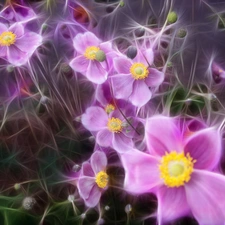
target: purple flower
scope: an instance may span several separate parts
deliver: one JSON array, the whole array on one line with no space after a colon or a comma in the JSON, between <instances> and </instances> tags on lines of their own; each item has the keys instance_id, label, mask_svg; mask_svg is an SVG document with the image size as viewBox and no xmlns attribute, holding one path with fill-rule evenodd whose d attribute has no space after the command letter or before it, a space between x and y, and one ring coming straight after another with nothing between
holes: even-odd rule
<instances>
[{"instance_id":1,"label":"purple flower","mask_svg":"<svg viewBox=\"0 0 225 225\"><path fill-rule=\"evenodd\" d=\"M88 107L86 111L82 116L81 121L85 128L89 130L94 133L95 133L96 137L96 143L103 147L110 147L114 148L117 152L123 152L128 150L134 145L131 138L134 134L134 130L127 122L118 109L116 109L114 105L109 104L105 109L97 106ZM128 120L132 118L127 117Z\"/></svg>"},{"instance_id":2,"label":"purple flower","mask_svg":"<svg viewBox=\"0 0 225 225\"><path fill-rule=\"evenodd\" d=\"M118 57L114 59L114 67L118 74L111 76L113 91L116 98L121 99L129 99L134 106L141 107L144 105L150 100L152 96L152 92L148 87L157 87L163 82L164 78L164 74L156 69L148 67L153 63L153 53L152 49L148 49L143 55L139 53L133 60L127 58L122 56Z\"/></svg>"},{"instance_id":3,"label":"purple flower","mask_svg":"<svg viewBox=\"0 0 225 225\"><path fill-rule=\"evenodd\" d=\"M13 64L15 66L20 66L26 63L34 52L38 46L40 46L42 42L42 38L40 35L33 32L26 31L24 30L24 26L20 23L16 23L11 26L8 29L4 24L0 23L0 57L7 59L9 63Z\"/></svg>"},{"instance_id":4,"label":"purple flower","mask_svg":"<svg viewBox=\"0 0 225 225\"><path fill-rule=\"evenodd\" d=\"M121 154L121 158L125 171L125 175L124 188L131 193L139 194L147 192L154 192L158 199L158 208L157 212L158 222L160 224L174 220L185 215L192 214L201 225L220 225L224 223L225 219L225 177L212 171L218 166L218 164L221 154L221 138L220 134L216 129L202 126L199 122L193 125L193 122L185 127L193 126L193 130L187 134L187 129L181 129L179 121L172 118L161 116L155 116L147 120L145 137L147 144L148 152L141 152L134 149L128 152Z\"/></svg>"},{"instance_id":5,"label":"purple flower","mask_svg":"<svg viewBox=\"0 0 225 225\"><path fill-rule=\"evenodd\" d=\"M110 69L111 59L111 58L115 56L115 54L112 49L112 46L110 42L101 42L94 34L90 32L87 32L83 34L77 34L73 41L73 44L75 49L77 53L77 56L70 62L70 66L76 71L81 73L87 77L90 81L97 84L101 84L105 82L108 76L108 73Z\"/></svg>"},{"instance_id":6,"label":"purple flower","mask_svg":"<svg viewBox=\"0 0 225 225\"><path fill-rule=\"evenodd\" d=\"M89 162L85 162L82 164L81 173L78 179L78 181L77 185L80 196L84 199L85 203L88 207L93 207L97 205L100 199L102 192L107 189L108 185L109 177L106 172L107 163L107 159L105 153L98 151L97 151L92 154L90 161L90 164Z\"/></svg>"}]
</instances>

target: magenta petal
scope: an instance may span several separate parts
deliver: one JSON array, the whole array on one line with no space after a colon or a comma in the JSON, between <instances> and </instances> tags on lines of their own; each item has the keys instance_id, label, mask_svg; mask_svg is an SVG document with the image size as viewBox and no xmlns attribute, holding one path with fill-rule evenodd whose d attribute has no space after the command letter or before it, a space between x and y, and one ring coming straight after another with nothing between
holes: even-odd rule
<instances>
[{"instance_id":1,"label":"magenta petal","mask_svg":"<svg viewBox=\"0 0 225 225\"><path fill-rule=\"evenodd\" d=\"M105 68L103 68L101 63L97 61L90 61L89 65L87 69L86 75L88 79L92 82L97 84L101 84L105 82L107 79L108 74Z\"/></svg>"},{"instance_id":2,"label":"magenta petal","mask_svg":"<svg viewBox=\"0 0 225 225\"><path fill-rule=\"evenodd\" d=\"M162 116L158 115L160 116L155 116L148 119L147 120L146 128L145 133L145 138L147 143L147 147L149 151L153 154L155 154L161 156L165 155L165 152L169 152L174 151L181 152L183 151L183 147L181 134L178 128L175 123L175 120L171 118Z\"/></svg>"},{"instance_id":3,"label":"magenta petal","mask_svg":"<svg viewBox=\"0 0 225 225\"><path fill-rule=\"evenodd\" d=\"M112 87L114 96L119 99L125 99L125 100L131 95L133 88L133 84L134 80L131 76L130 74L121 74L119 75L115 75L111 77L112 83Z\"/></svg>"},{"instance_id":4,"label":"magenta petal","mask_svg":"<svg viewBox=\"0 0 225 225\"><path fill-rule=\"evenodd\" d=\"M86 162L85 161L82 165L81 174L84 176L95 177L95 175L90 163Z\"/></svg>"},{"instance_id":5,"label":"magenta petal","mask_svg":"<svg viewBox=\"0 0 225 225\"><path fill-rule=\"evenodd\" d=\"M96 151L96 153L95 151L91 157L91 165L95 173L96 174L103 170L105 170L107 165L107 158L104 152Z\"/></svg>"},{"instance_id":6,"label":"magenta petal","mask_svg":"<svg viewBox=\"0 0 225 225\"><path fill-rule=\"evenodd\" d=\"M112 147L117 151L122 153L131 149L132 149L133 145L132 139L127 137L122 133L114 133L112 143Z\"/></svg>"},{"instance_id":7,"label":"magenta petal","mask_svg":"<svg viewBox=\"0 0 225 225\"><path fill-rule=\"evenodd\" d=\"M0 34L6 31L8 31L8 29L4 24L0 23Z\"/></svg>"},{"instance_id":8,"label":"magenta petal","mask_svg":"<svg viewBox=\"0 0 225 225\"><path fill-rule=\"evenodd\" d=\"M7 47L5 46L0 46L0 57L3 57L7 55Z\"/></svg>"},{"instance_id":9,"label":"magenta petal","mask_svg":"<svg viewBox=\"0 0 225 225\"><path fill-rule=\"evenodd\" d=\"M89 196L92 188L95 184L95 179L94 177L90 177L84 176L80 178L79 177L77 186L79 191L80 196L84 199L87 199Z\"/></svg>"},{"instance_id":10,"label":"magenta petal","mask_svg":"<svg viewBox=\"0 0 225 225\"><path fill-rule=\"evenodd\" d=\"M117 72L123 74L130 74L130 68L132 65L132 61L124 57L116 57L113 61L114 67Z\"/></svg>"},{"instance_id":11,"label":"magenta petal","mask_svg":"<svg viewBox=\"0 0 225 225\"><path fill-rule=\"evenodd\" d=\"M24 29L23 25L19 23L17 23L13 24L10 28L9 26L9 31L14 32L12 33L16 34L16 38L18 38L22 36L23 34L24 36Z\"/></svg>"},{"instance_id":12,"label":"magenta petal","mask_svg":"<svg viewBox=\"0 0 225 225\"><path fill-rule=\"evenodd\" d=\"M163 82L164 78L164 73L161 72L156 69L152 68L149 68L149 74L147 78L145 80L146 84L150 87L157 87Z\"/></svg>"},{"instance_id":13,"label":"magenta petal","mask_svg":"<svg viewBox=\"0 0 225 225\"><path fill-rule=\"evenodd\" d=\"M75 71L82 73L84 73L86 71L89 64L89 60L88 60L82 55L75 57L70 63L71 68Z\"/></svg>"},{"instance_id":14,"label":"magenta petal","mask_svg":"<svg viewBox=\"0 0 225 225\"><path fill-rule=\"evenodd\" d=\"M125 170L125 174L124 187L126 191L136 194L140 194L148 192L151 192L152 188L156 187L157 186L162 185L162 181L160 177L158 166L159 163L158 159L148 154L133 149L129 151L121 154L121 158L122 164Z\"/></svg>"},{"instance_id":15,"label":"magenta petal","mask_svg":"<svg viewBox=\"0 0 225 225\"><path fill-rule=\"evenodd\" d=\"M221 155L221 149L222 151L221 142L222 142L221 137L219 132L214 129L210 128L206 129L204 129L193 133L187 140L187 142L184 148L184 152L186 153L190 153L191 157L196 160L194 167L198 169L207 169L209 170L214 168L218 163L220 159Z\"/></svg>"},{"instance_id":16,"label":"magenta petal","mask_svg":"<svg viewBox=\"0 0 225 225\"><path fill-rule=\"evenodd\" d=\"M214 173L202 170L195 170L192 174L191 180L185 185L186 194L188 203L192 211L193 215L199 224L208 225L220 225L224 224L225 218L225 177L219 174Z\"/></svg>"},{"instance_id":17,"label":"magenta petal","mask_svg":"<svg viewBox=\"0 0 225 225\"><path fill-rule=\"evenodd\" d=\"M134 80L133 91L129 99L134 106L141 107L145 105L151 98L152 94L151 92L144 81L142 80L136 80L135 82Z\"/></svg>"},{"instance_id":18,"label":"magenta petal","mask_svg":"<svg viewBox=\"0 0 225 225\"><path fill-rule=\"evenodd\" d=\"M87 207L94 207L99 203L101 196L101 192L98 187L99 186L95 185L92 188L92 189L88 198L86 200L85 198L85 203Z\"/></svg>"},{"instance_id":19,"label":"magenta petal","mask_svg":"<svg viewBox=\"0 0 225 225\"><path fill-rule=\"evenodd\" d=\"M28 53L26 53L17 48L15 45L11 45L11 46L7 48L7 51L8 61L12 64L16 66L20 66L24 64L29 60L29 56Z\"/></svg>"},{"instance_id":20,"label":"magenta petal","mask_svg":"<svg viewBox=\"0 0 225 225\"><path fill-rule=\"evenodd\" d=\"M23 37L16 39L15 45L22 51L27 52L32 54L36 49L37 47L41 45L42 41L42 37L41 36L37 34L32 32L27 32L29 33L26 33ZM27 44L28 42L29 44L29 45Z\"/></svg>"},{"instance_id":21,"label":"magenta petal","mask_svg":"<svg viewBox=\"0 0 225 225\"><path fill-rule=\"evenodd\" d=\"M108 117L106 113L102 108L95 106L87 108L86 113L82 115L81 120L81 121L85 128L91 131L98 131L102 129L106 128L108 120Z\"/></svg>"},{"instance_id":22,"label":"magenta petal","mask_svg":"<svg viewBox=\"0 0 225 225\"><path fill-rule=\"evenodd\" d=\"M152 49L151 48L147 49L144 53L144 55L146 59L144 60L148 60L147 61L150 66L153 62L154 60L154 53Z\"/></svg>"},{"instance_id":23,"label":"magenta petal","mask_svg":"<svg viewBox=\"0 0 225 225\"><path fill-rule=\"evenodd\" d=\"M189 207L187 202L186 195L184 187L174 188L169 188L163 185L164 186L160 187L157 191L158 207L158 220L159 224L163 224L162 223L171 221L183 216L187 215L190 211L190 207Z\"/></svg>"},{"instance_id":24,"label":"magenta petal","mask_svg":"<svg viewBox=\"0 0 225 225\"><path fill-rule=\"evenodd\" d=\"M106 128L107 129L104 129L98 132L96 137L96 141L100 146L104 147L108 147L112 145L113 134Z\"/></svg>"}]
</instances>

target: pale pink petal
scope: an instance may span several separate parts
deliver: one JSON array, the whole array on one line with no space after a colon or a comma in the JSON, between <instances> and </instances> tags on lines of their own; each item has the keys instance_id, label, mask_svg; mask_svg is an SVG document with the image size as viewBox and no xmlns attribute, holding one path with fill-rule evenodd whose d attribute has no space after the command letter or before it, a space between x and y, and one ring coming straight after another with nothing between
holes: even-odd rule
<instances>
[{"instance_id":1,"label":"pale pink petal","mask_svg":"<svg viewBox=\"0 0 225 225\"><path fill-rule=\"evenodd\" d=\"M186 146L185 144L184 151L185 153L189 153L192 158L196 160L194 167L198 169L207 169L209 170L214 168L218 163L220 159L221 155L222 148L221 143L222 142L220 133L216 130L212 128L207 128L209 129L204 129L193 133L186 141Z\"/></svg>"},{"instance_id":2,"label":"pale pink petal","mask_svg":"<svg viewBox=\"0 0 225 225\"><path fill-rule=\"evenodd\" d=\"M147 78L145 80L146 84L150 87L157 87L163 82L164 78L164 73L159 71L159 70L152 68L147 69L149 70L149 74Z\"/></svg>"},{"instance_id":3,"label":"pale pink petal","mask_svg":"<svg viewBox=\"0 0 225 225\"><path fill-rule=\"evenodd\" d=\"M95 177L95 175L90 163L86 162L85 162L82 164L81 173L83 176Z\"/></svg>"},{"instance_id":4,"label":"pale pink petal","mask_svg":"<svg viewBox=\"0 0 225 225\"><path fill-rule=\"evenodd\" d=\"M130 102L135 106L140 107L144 106L151 98L152 97L152 93L149 89L145 82L142 80L136 80L135 82L134 80L133 91L129 98Z\"/></svg>"},{"instance_id":5,"label":"pale pink petal","mask_svg":"<svg viewBox=\"0 0 225 225\"><path fill-rule=\"evenodd\" d=\"M6 31L8 31L8 29L4 24L0 23L0 34Z\"/></svg>"},{"instance_id":6,"label":"pale pink petal","mask_svg":"<svg viewBox=\"0 0 225 225\"><path fill-rule=\"evenodd\" d=\"M145 60L147 60L148 64L151 65L152 65L152 64L154 60L154 53L152 49L150 48L148 49L144 52Z\"/></svg>"},{"instance_id":7,"label":"pale pink petal","mask_svg":"<svg viewBox=\"0 0 225 225\"><path fill-rule=\"evenodd\" d=\"M5 46L0 46L0 57L3 57L7 55L7 47Z\"/></svg>"},{"instance_id":8,"label":"pale pink petal","mask_svg":"<svg viewBox=\"0 0 225 225\"><path fill-rule=\"evenodd\" d=\"M93 60L95 61L90 61L90 62L87 69L86 75L88 79L92 82L97 84L101 84L105 82L107 79L108 73L105 68L103 68L102 64L100 62Z\"/></svg>"},{"instance_id":9,"label":"pale pink petal","mask_svg":"<svg viewBox=\"0 0 225 225\"><path fill-rule=\"evenodd\" d=\"M163 182L160 178L159 170L158 168L159 160L153 156L134 149L131 150L120 154L123 167L125 171L125 175L124 186L125 190L134 194L140 194L150 192L152 191L152 189L163 184Z\"/></svg>"},{"instance_id":10,"label":"pale pink petal","mask_svg":"<svg viewBox=\"0 0 225 225\"><path fill-rule=\"evenodd\" d=\"M96 137L96 141L100 146L104 147L108 147L112 145L113 134L106 128L107 129L104 129L98 132Z\"/></svg>"},{"instance_id":11,"label":"pale pink petal","mask_svg":"<svg viewBox=\"0 0 225 225\"><path fill-rule=\"evenodd\" d=\"M193 215L199 224L206 225L223 225L225 220L225 177L222 175L202 170L194 170L191 176L191 180L185 185L186 194L188 203L192 211Z\"/></svg>"},{"instance_id":12,"label":"pale pink petal","mask_svg":"<svg viewBox=\"0 0 225 225\"><path fill-rule=\"evenodd\" d=\"M131 76L130 74L119 74L121 75L117 75L111 76L112 86L113 94L116 98L120 99L124 99L126 100L131 94L133 90L133 84L134 80Z\"/></svg>"},{"instance_id":13,"label":"pale pink petal","mask_svg":"<svg viewBox=\"0 0 225 225\"><path fill-rule=\"evenodd\" d=\"M86 112L82 115L81 120L81 121L85 128L91 131L98 131L102 129L106 128L108 120L108 117L106 113L102 108L95 106L87 108Z\"/></svg>"},{"instance_id":14,"label":"pale pink petal","mask_svg":"<svg viewBox=\"0 0 225 225\"><path fill-rule=\"evenodd\" d=\"M158 115L147 119L147 123L145 127L145 137L147 145L148 151L153 154L155 154L161 156L165 155L166 152L176 151L178 152L182 152L183 150L182 138L181 133L178 128L175 122L175 119Z\"/></svg>"},{"instance_id":15,"label":"pale pink petal","mask_svg":"<svg viewBox=\"0 0 225 225\"><path fill-rule=\"evenodd\" d=\"M92 189L95 184L95 179L94 177L82 176L82 177L78 179L78 181L77 185L80 196L84 199L87 199L89 196Z\"/></svg>"},{"instance_id":16,"label":"pale pink petal","mask_svg":"<svg viewBox=\"0 0 225 225\"><path fill-rule=\"evenodd\" d=\"M114 67L117 72L123 74L130 74L130 68L132 65L132 61L124 57L116 57L113 61Z\"/></svg>"},{"instance_id":17,"label":"pale pink petal","mask_svg":"<svg viewBox=\"0 0 225 225\"><path fill-rule=\"evenodd\" d=\"M86 200L85 198L85 203L87 207L94 207L99 203L101 196L101 192L98 186L96 185L95 184L92 188L92 189L88 198Z\"/></svg>"},{"instance_id":18,"label":"pale pink petal","mask_svg":"<svg viewBox=\"0 0 225 225\"><path fill-rule=\"evenodd\" d=\"M17 38L15 43L16 47L17 47L22 51L27 52L31 54L35 51L37 47L41 45L42 41L42 36L33 32L27 32L23 37Z\"/></svg>"},{"instance_id":19,"label":"pale pink petal","mask_svg":"<svg viewBox=\"0 0 225 225\"><path fill-rule=\"evenodd\" d=\"M117 151L121 153L125 152L131 149L132 149L133 145L133 143L132 139L127 137L121 132L122 133L114 133L112 141L112 147Z\"/></svg>"},{"instance_id":20,"label":"pale pink petal","mask_svg":"<svg viewBox=\"0 0 225 225\"><path fill-rule=\"evenodd\" d=\"M16 66L20 66L24 64L29 60L29 56L28 53L26 53L17 48L16 46L12 45L11 46L7 48L7 58L10 63Z\"/></svg>"},{"instance_id":21,"label":"pale pink petal","mask_svg":"<svg viewBox=\"0 0 225 225\"><path fill-rule=\"evenodd\" d=\"M96 153L95 151L91 157L91 165L95 173L96 174L103 170L105 170L107 165L107 158L104 152L96 151Z\"/></svg>"},{"instance_id":22,"label":"pale pink petal","mask_svg":"<svg viewBox=\"0 0 225 225\"><path fill-rule=\"evenodd\" d=\"M24 29L23 25L19 23L17 23L13 24L10 28L9 26L9 31L14 32L12 33L16 34L16 38L20 38L23 34L24 36Z\"/></svg>"},{"instance_id":23,"label":"pale pink petal","mask_svg":"<svg viewBox=\"0 0 225 225\"><path fill-rule=\"evenodd\" d=\"M163 186L158 189L156 194L158 201L158 211L157 215L159 224L163 224L164 222L168 222L187 215L190 213L190 207L189 207L187 202L186 195L184 187L174 188L169 188L163 185Z\"/></svg>"},{"instance_id":24,"label":"pale pink petal","mask_svg":"<svg viewBox=\"0 0 225 225\"><path fill-rule=\"evenodd\" d=\"M70 62L69 66L70 65L73 70L78 72L82 73L86 72L87 69L90 62L90 61L86 59L83 55L81 55L76 57Z\"/></svg>"}]
</instances>

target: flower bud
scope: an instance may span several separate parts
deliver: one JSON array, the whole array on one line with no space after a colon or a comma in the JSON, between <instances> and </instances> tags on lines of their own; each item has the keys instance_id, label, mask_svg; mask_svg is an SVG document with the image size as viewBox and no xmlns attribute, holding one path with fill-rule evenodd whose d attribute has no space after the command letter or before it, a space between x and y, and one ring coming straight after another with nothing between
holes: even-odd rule
<instances>
[{"instance_id":1,"label":"flower bud","mask_svg":"<svg viewBox=\"0 0 225 225\"><path fill-rule=\"evenodd\" d=\"M133 59L136 57L137 53L137 48L133 46L131 46L127 49L127 53L126 54L128 58Z\"/></svg>"},{"instance_id":2,"label":"flower bud","mask_svg":"<svg viewBox=\"0 0 225 225\"><path fill-rule=\"evenodd\" d=\"M177 20L177 16L176 12L173 11L169 13L167 17L167 20L169 24L175 23Z\"/></svg>"}]
</instances>

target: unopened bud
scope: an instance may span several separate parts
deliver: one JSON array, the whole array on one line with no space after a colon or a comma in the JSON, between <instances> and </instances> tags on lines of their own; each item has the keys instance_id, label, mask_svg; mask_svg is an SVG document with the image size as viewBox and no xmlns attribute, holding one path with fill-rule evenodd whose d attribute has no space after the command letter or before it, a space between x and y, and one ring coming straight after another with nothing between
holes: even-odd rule
<instances>
[{"instance_id":1,"label":"unopened bud","mask_svg":"<svg viewBox=\"0 0 225 225\"><path fill-rule=\"evenodd\" d=\"M176 12L173 11L169 13L167 17L167 20L169 24L175 23L177 20L177 16Z\"/></svg>"},{"instance_id":2,"label":"unopened bud","mask_svg":"<svg viewBox=\"0 0 225 225\"><path fill-rule=\"evenodd\" d=\"M135 46L131 46L127 49L127 53L126 53L128 58L133 59L136 57L137 53L137 48Z\"/></svg>"}]
</instances>

